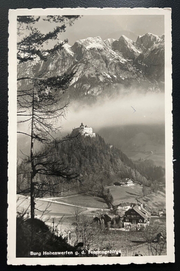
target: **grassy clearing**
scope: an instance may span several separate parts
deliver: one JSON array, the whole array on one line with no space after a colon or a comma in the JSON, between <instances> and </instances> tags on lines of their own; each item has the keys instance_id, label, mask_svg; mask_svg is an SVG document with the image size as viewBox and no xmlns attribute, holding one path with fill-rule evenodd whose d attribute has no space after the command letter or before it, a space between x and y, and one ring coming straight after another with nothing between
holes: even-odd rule
<instances>
[{"instance_id":1,"label":"grassy clearing","mask_svg":"<svg viewBox=\"0 0 180 271\"><path fill-rule=\"evenodd\" d=\"M109 187L111 193L114 199L114 203L117 204L118 204L122 202L137 203L136 198L142 197L142 186L138 185L134 185L134 186L127 187L123 186L113 186Z\"/></svg>"},{"instance_id":2,"label":"grassy clearing","mask_svg":"<svg viewBox=\"0 0 180 271\"><path fill-rule=\"evenodd\" d=\"M35 209L36 207L35 214L39 216L43 214L44 211L44 215L48 216L55 216L70 215L74 214L75 207L71 206L64 205L59 203L50 202L41 200L42 199L37 199L36 202ZM30 215L30 198L23 196L21 196L17 195L18 200L17 201L17 208L19 212L27 210L28 211ZM83 207L82 206L82 211L84 211L87 209Z\"/></svg>"},{"instance_id":3,"label":"grassy clearing","mask_svg":"<svg viewBox=\"0 0 180 271\"><path fill-rule=\"evenodd\" d=\"M111 192L114 199L114 204L117 204L121 202L135 202L136 204L136 198L142 197L142 187L139 185L135 185L130 187L109 186L110 192ZM56 198L56 201L63 202L70 204L72 204L86 207L99 208L107 208L107 206L101 198L91 196L83 194L78 194L80 195L75 195L70 197L58 198Z\"/></svg>"},{"instance_id":4,"label":"grassy clearing","mask_svg":"<svg viewBox=\"0 0 180 271\"><path fill-rule=\"evenodd\" d=\"M100 208L107 208L107 206L102 199L97 197L81 194L75 196L60 198L56 198L56 201L64 202L70 204L72 204L85 207Z\"/></svg>"},{"instance_id":5,"label":"grassy clearing","mask_svg":"<svg viewBox=\"0 0 180 271\"><path fill-rule=\"evenodd\" d=\"M146 196L141 199L142 202L148 205L149 208L158 210L163 209L165 208L166 198L165 193L160 191L156 191L158 192L152 193Z\"/></svg>"}]
</instances>

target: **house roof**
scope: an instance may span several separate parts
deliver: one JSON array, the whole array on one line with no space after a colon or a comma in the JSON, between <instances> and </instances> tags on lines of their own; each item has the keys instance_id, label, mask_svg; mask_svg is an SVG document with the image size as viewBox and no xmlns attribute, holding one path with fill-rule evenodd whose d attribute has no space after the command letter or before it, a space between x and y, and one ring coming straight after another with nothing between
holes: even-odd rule
<instances>
[{"instance_id":1,"label":"house roof","mask_svg":"<svg viewBox=\"0 0 180 271\"><path fill-rule=\"evenodd\" d=\"M135 205L133 208L137 213L145 219L147 219L149 216L144 208L143 209L142 211L142 207L140 210L138 205Z\"/></svg>"},{"instance_id":2,"label":"house roof","mask_svg":"<svg viewBox=\"0 0 180 271\"><path fill-rule=\"evenodd\" d=\"M122 183L133 182L133 180L129 178L125 178L121 179L121 181Z\"/></svg>"},{"instance_id":3,"label":"house roof","mask_svg":"<svg viewBox=\"0 0 180 271\"><path fill-rule=\"evenodd\" d=\"M141 210L147 214L149 216L151 216L151 213L142 207L141 206Z\"/></svg>"}]
</instances>

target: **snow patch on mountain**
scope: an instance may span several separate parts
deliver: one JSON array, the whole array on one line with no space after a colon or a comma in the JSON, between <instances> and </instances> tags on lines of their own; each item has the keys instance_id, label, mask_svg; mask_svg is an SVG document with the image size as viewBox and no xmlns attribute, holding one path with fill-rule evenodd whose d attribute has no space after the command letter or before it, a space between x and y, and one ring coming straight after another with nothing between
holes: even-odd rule
<instances>
[{"instance_id":1,"label":"snow patch on mountain","mask_svg":"<svg viewBox=\"0 0 180 271\"><path fill-rule=\"evenodd\" d=\"M94 42L90 44L86 47L87 50L92 49L96 49L103 50L104 47L100 44Z\"/></svg>"},{"instance_id":2,"label":"snow patch on mountain","mask_svg":"<svg viewBox=\"0 0 180 271\"><path fill-rule=\"evenodd\" d=\"M105 39L104 42L106 45L107 46L111 48L112 48L112 43L116 40L113 38L107 38L109 39Z\"/></svg>"},{"instance_id":3,"label":"snow patch on mountain","mask_svg":"<svg viewBox=\"0 0 180 271\"><path fill-rule=\"evenodd\" d=\"M74 56L74 52L71 50L71 46L69 44L65 43L63 46L63 47L66 51L66 52L72 56L73 57Z\"/></svg>"},{"instance_id":4,"label":"snow patch on mountain","mask_svg":"<svg viewBox=\"0 0 180 271\"><path fill-rule=\"evenodd\" d=\"M101 46L105 45L101 37L97 36L99 37L89 37L85 39L81 39L76 42L79 43L81 45L83 45L87 50L89 46L90 49L92 45L93 48L93 46L97 47L95 46L103 45Z\"/></svg>"}]
</instances>

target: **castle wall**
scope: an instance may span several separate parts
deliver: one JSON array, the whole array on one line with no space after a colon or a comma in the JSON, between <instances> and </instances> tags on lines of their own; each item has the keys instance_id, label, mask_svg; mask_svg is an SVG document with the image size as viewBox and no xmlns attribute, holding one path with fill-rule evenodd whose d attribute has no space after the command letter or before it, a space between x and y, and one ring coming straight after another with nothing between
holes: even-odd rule
<instances>
[{"instance_id":1,"label":"castle wall","mask_svg":"<svg viewBox=\"0 0 180 271\"><path fill-rule=\"evenodd\" d=\"M87 127L83 125L79 126L81 127L75 128L73 129L73 133L78 134L76 133L80 133L82 135L86 136L95 137L96 135L97 134L93 133L93 129L91 127Z\"/></svg>"},{"instance_id":2,"label":"castle wall","mask_svg":"<svg viewBox=\"0 0 180 271\"><path fill-rule=\"evenodd\" d=\"M81 128L82 134L88 133L86 134L92 134L93 132L92 128L88 127L83 127L85 128Z\"/></svg>"}]
</instances>

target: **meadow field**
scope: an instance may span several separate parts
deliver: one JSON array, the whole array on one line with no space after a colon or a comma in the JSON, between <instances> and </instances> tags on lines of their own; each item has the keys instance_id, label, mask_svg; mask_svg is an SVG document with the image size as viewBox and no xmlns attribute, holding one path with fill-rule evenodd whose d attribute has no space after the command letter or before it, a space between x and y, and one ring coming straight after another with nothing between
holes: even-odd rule
<instances>
[{"instance_id":1,"label":"meadow field","mask_svg":"<svg viewBox=\"0 0 180 271\"><path fill-rule=\"evenodd\" d=\"M114 200L113 202L115 205L123 202L136 203L137 203L136 198L138 198L142 197L142 186L136 184L132 186L108 186L109 189L112 195ZM103 208L101 209L107 208L107 206L103 199L97 197L84 194L75 194L77 195L73 195L64 197L55 198L51 198L52 201L62 202L66 203L85 207L96 208Z\"/></svg>"},{"instance_id":2,"label":"meadow field","mask_svg":"<svg viewBox=\"0 0 180 271\"><path fill-rule=\"evenodd\" d=\"M94 196L83 194L76 194L74 195L61 197L47 198L36 198L35 215L40 216L46 214L46 215L58 217L65 216L72 216L74 213L76 208L80 209L82 213L95 213L103 209L107 212L108 208L105 202L100 198ZM144 197L142 193L142 186L136 184L132 186L110 186L108 187L113 197L113 204L117 205L121 203L137 203L137 199L144 203L150 208L157 208L161 209L165 208L165 193L160 191L152 193ZM21 195L17 195L17 211L22 212L30 213L30 198L26 196Z\"/></svg>"},{"instance_id":3,"label":"meadow field","mask_svg":"<svg viewBox=\"0 0 180 271\"><path fill-rule=\"evenodd\" d=\"M114 200L114 204L117 205L117 204L125 202L130 203L137 203L137 198L141 198L143 196L142 193L142 186L136 184L132 186L111 186L107 187L109 188Z\"/></svg>"},{"instance_id":4,"label":"meadow field","mask_svg":"<svg viewBox=\"0 0 180 271\"><path fill-rule=\"evenodd\" d=\"M52 225L53 220L57 225L61 219L63 223L63 228L71 225L73 221L73 218L77 212L81 213L83 215L92 217L98 213L103 211L107 212L108 208L106 204L102 199L97 197L84 194L78 194L74 195L54 198L35 198L35 217L43 220L47 222L47 224ZM114 204L118 204L122 202L132 203L131 202L137 203L135 199L142 196L142 187L139 185L135 185L130 187L116 186L112 186L108 187L113 195L114 200ZM17 195L17 212L21 213L25 213L26 217L30 217L30 197L21 195Z\"/></svg>"},{"instance_id":5,"label":"meadow field","mask_svg":"<svg viewBox=\"0 0 180 271\"><path fill-rule=\"evenodd\" d=\"M102 199L97 197L84 194L78 194L71 196L61 197L53 199L51 199L60 202L62 202L75 205L78 206L88 207L93 208L107 208L107 206Z\"/></svg>"}]
</instances>

